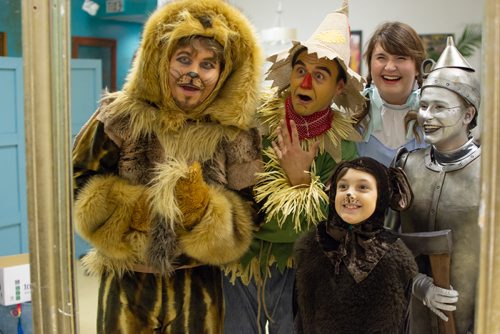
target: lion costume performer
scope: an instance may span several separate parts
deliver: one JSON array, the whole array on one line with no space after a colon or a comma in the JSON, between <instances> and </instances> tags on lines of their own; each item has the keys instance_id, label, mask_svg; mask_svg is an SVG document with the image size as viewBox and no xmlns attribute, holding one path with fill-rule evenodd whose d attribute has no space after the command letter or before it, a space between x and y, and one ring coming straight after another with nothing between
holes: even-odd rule
<instances>
[{"instance_id":1,"label":"lion costume performer","mask_svg":"<svg viewBox=\"0 0 500 334\"><path fill-rule=\"evenodd\" d=\"M243 15L231 6L220 0L173 1L154 12L145 25L141 44L123 90L104 96L98 110L82 129L76 139L73 152L76 228L80 235L94 246L82 261L89 272L100 276L97 333L223 333L223 305L220 266L236 260L246 252L252 237L254 214L251 192L255 173L260 167L260 136L254 126L261 62L260 52L253 29Z\"/></svg>"}]
</instances>

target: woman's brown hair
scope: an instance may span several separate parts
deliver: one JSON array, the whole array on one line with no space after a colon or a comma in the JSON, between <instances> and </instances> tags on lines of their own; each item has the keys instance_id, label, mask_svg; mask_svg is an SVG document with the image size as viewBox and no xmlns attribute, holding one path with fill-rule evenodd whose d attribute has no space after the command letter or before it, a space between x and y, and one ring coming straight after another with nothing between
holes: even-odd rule
<instances>
[{"instance_id":1,"label":"woman's brown hair","mask_svg":"<svg viewBox=\"0 0 500 334\"><path fill-rule=\"evenodd\" d=\"M367 87L371 84L372 79L371 74L371 58L376 45L379 43L385 51L391 54L396 55L408 56L415 61L416 69L418 73L417 81L420 88L422 84L422 80L421 65L426 57L426 53L424 47L420 38L414 29L405 23L395 21L393 22L386 22L380 25L369 40L364 56L366 62L368 66Z\"/></svg>"}]
</instances>

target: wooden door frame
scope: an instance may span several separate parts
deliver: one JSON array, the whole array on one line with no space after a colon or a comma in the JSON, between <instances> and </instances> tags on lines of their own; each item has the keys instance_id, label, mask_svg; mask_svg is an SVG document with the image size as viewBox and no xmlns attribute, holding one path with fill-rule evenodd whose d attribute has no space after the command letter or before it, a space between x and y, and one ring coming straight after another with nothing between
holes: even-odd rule
<instances>
[{"instance_id":1,"label":"wooden door frame","mask_svg":"<svg viewBox=\"0 0 500 334\"><path fill-rule=\"evenodd\" d=\"M111 67L110 69L111 85L112 86L107 88L112 91L116 91L117 87L116 82L116 49L117 45L116 40L112 39L90 37L72 36L72 58L79 58L79 47L82 46L102 48L109 48L111 53L111 57L110 61ZM103 73L107 70L103 67Z\"/></svg>"}]
</instances>

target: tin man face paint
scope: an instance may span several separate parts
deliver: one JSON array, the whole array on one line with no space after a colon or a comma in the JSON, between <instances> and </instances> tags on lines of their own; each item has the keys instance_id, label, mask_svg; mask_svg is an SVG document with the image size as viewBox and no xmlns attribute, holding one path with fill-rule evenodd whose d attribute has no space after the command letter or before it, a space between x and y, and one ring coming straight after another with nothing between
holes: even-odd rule
<instances>
[{"instance_id":1,"label":"tin man face paint","mask_svg":"<svg viewBox=\"0 0 500 334\"><path fill-rule=\"evenodd\" d=\"M467 107L464 100L457 94L445 88L430 86L422 90L420 102L420 106L417 118L424 131L424 140L428 143L432 144L438 151L443 152L452 151L459 148L467 142L468 138L468 133L467 126L473 118L475 111L472 107Z\"/></svg>"}]
</instances>

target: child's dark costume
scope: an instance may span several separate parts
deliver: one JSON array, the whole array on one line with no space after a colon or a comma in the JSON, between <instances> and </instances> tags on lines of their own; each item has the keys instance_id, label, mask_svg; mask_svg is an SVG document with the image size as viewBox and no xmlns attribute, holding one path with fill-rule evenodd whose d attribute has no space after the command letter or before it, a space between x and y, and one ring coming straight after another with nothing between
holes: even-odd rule
<instances>
[{"instance_id":1,"label":"child's dark costume","mask_svg":"<svg viewBox=\"0 0 500 334\"><path fill-rule=\"evenodd\" d=\"M251 240L254 221L250 188L253 184L254 174L260 167L260 136L253 126L258 93L261 60L259 48L251 26L241 13L222 0L188 0L169 3L152 14L145 26L141 45L123 90L105 96L99 109L83 128L76 140L73 153L75 194L75 219L77 231L95 247L83 260L87 270L100 276L97 333L222 333L223 303L220 271L218 266L237 260L247 249ZM173 99L168 82L171 57L179 40L190 36L208 37L222 45L224 62L214 89L204 101L189 111L179 108Z\"/></svg>"},{"instance_id":2,"label":"child's dark costume","mask_svg":"<svg viewBox=\"0 0 500 334\"><path fill-rule=\"evenodd\" d=\"M295 247L297 265L296 286L296 301L297 307L296 328L299 333L336 333L340 334L357 333L402 333L406 332L412 279L417 271L413 256L401 240L383 228L384 215L388 207L399 209L406 208L411 201L411 191L403 173L399 170L389 169L372 159L364 157L339 164L333 174L330 195L330 204L334 206L338 174L343 170L352 168L372 174L377 182L378 196L375 212L365 221L356 225L350 225L343 221L332 207L328 221L320 223L315 231L311 231L298 241Z\"/></svg>"}]
</instances>

